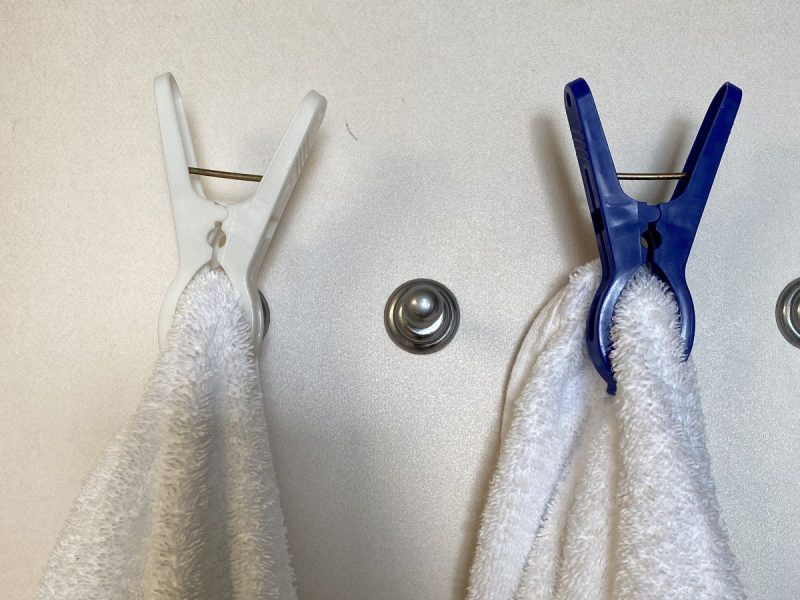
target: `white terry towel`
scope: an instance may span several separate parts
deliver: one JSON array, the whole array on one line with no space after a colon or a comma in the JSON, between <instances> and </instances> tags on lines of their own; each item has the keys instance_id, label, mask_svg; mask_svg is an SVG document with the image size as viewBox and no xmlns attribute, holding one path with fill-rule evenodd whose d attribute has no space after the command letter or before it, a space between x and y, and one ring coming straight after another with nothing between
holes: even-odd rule
<instances>
[{"instance_id":1,"label":"white terry towel","mask_svg":"<svg viewBox=\"0 0 800 600\"><path fill-rule=\"evenodd\" d=\"M684 361L676 303L659 279L644 271L636 275L619 298L612 328L612 363L618 384L617 396L606 395L605 382L597 375L585 349L585 328L588 310L599 281L598 263L577 269L564 289L540 312L522 346L510 379L501 449L481 523L468 594L471 600L736 599L745 597L721 521L710 471L695 371L691 361Z\"/></svg>"},{"instance_id":2,"label":"white terry towel","mask_svg":"<svg viewBox=\"0 0 800 600\"><path fill-rule=\"evenodd\" d=\"M39 599L119 600L124 599L295 599L294 583L268 439L266 421L249 328L226 275L214 270L196 277L182 297L167 343L159 357L142 404L122 433L111 443L97 469L89 477L48 564L38 592Z\"/></svg>"}]
</instances>

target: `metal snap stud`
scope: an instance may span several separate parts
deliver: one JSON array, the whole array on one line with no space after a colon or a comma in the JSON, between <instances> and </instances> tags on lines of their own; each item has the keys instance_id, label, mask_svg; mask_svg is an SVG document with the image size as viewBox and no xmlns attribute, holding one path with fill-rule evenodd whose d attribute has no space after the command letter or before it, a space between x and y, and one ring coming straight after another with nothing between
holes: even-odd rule
<instances>
[{"instance_id":1,"label":"metal snap stud","mask_svg":"<svg viewBox=\"0 0 800 600\"><path fill-rule=\"evenodd\" d=\"M456 334L459 325L460 313L456 298L448 288L439 282L428 279L414 279L403 284L393 291L386 304L384 314L384 322L388 335L398 346L411 353L424 354L435 352L446 346Z\"/></svg>"},{"instance_id":2,"label":"metal snap stud","mask_svg":"<svg viewBox=\"0 0 800 600\"><path fill-rule=\"evenodd\" d=\"M781 293L776 304L776 319L779 329L786 340L796 347L800 347L800 277L787 285Z\"/></svg>"}]
</instances>

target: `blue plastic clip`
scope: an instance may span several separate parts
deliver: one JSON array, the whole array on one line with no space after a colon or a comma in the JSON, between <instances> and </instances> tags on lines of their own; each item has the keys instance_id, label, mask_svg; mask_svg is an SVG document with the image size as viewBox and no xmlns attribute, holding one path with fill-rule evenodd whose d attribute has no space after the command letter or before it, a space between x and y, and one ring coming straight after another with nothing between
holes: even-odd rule
<instances>
[{"instance_id":1,"label":"blue plastic clip","mask_svg":"<svg viewBox=\"0 0 800 600\"><path fill-rule=\"evenodd\" d=\"M585 80L577 79L565 87L565 106L588 202L602 266L602 278L591 307L587 324L587 339L589 354L598 372L608 384L608 393L615 394L616 384L609 361L611 326L614 307L624 286L641 266L645 265L671 288L678 305L686 355L690 354L694 340L695 320L693 303L685 278L685 268L700 220L741 101L742 91L732 83L725 83L716 94L706 114L683 169L685 176L681 177L670 200L656 206L634 200L622 190L591 91Z\"/></svg>"}]
</instances>

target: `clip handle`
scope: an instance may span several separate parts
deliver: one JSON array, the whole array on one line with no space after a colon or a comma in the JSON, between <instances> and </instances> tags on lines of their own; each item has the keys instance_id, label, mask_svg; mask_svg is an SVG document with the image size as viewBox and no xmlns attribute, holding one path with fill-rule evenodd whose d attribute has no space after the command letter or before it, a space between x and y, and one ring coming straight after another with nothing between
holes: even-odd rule
<instances>
[{"instance_id":1,"label":"clip handle","mask_svg":"<svg viewBox=\"0 0 800 600\"><path fill-rule=\"evenodd\" d=\"M191 178L187 167L197 167L197 159L180 90L176 81L171 73L167 72L154 78L154 90L169 188L171 195L183 195L193 191L202 198L206 198L201 183Z\"/></svg>"},{"instance_id":2,"label":"clip handle","mask_svg":"<svg viewBox=\"0 0 800 600\"><path fill-rule=\"evenodd\" d=\"M653 259L668 277L667 281L672 282L672 277L678 275L678 271L685 267L701 219L741 102L742 91L731 83L725 83L717 92L706 113L686 161L684 169L689 175L678 183L669 202L661 204L661 218L659 222L659 229L663 237L669 240L669 244L657 247L653 252Z\"/></svg>"},{"instance_id":3,"label":"clip handle","mask_svg":"<svg viewBox=\"0 0 800 600\"><path fill-rule=\"evenodd\" d=\"M660 213L658 208L634 200L624 192L621 186L598 112L590 88L583 78L568 83L565 89L565 106L590 212L593 227L603 268L603 279L610 277L612 273L620 273L637 269L646 257L647 250L640 245L641 233L639 223L658 220Z\"/></svg>"},{"instance_id":4,"label":"clip handle","mask_svg":"<svg viewBox=\"0 0 800 600\"><path fill-rule=\"evenodd\" d=\"M266 253L323 120L327 104L325 98L316 92L311 90L302 102L276 152L254 195L247 200L228 207L228 217L221 226L228 241L221 247L217 248L215 256L239 295L240 304L252 326L254 346L258 355L264 332L263 314L257 286L257 276Z\"/></svg>"},{"instance_id":5,"label":"clip handle","mask_svg":"<svg viewBox=\"0 0 800 600\"><path fill-rule=\"evenodd\" d=\"M225 220L228 210L206 198L200 182L192 180L187 167L198 165L180 91L172 73L164 73L154 79L154 90L177 241L179 257L178 270L166 293L161 307L159 319L159 340L161 347L165 345L176 307L183 291L195 275L209 264L213 257L213 249L207 240L213 229L213 224Z\"/></svg>"},{"instance_id":6,"label":"clip handle","mask_svg":"<svg viewBox=\"0 0 800 600\"><path fill-rule=\"evenodd\" d=\"M742 90L730 82L726 82L719 89L711 102L702 122L683 169L689 176L679 181L670 200L676 200L680 198L701 199L704 205L712 187L742 99Z\"/></svg>"}]
</instances>

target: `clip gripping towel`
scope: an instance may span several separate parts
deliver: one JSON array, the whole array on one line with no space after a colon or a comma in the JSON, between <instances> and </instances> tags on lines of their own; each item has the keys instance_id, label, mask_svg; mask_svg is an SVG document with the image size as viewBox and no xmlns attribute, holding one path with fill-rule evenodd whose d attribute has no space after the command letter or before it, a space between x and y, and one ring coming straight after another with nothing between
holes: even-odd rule
<instances>
[{"instance_id":1,"label":"clip gripping towel","mask_svg":"<svg viewBox=\"0 0 800 600\"><path fill-rule=\"evenodd\" d=\"M482 519L468 593L469 600L744 599L720 518L707 455L695 373L691 361L684 361L675 302L662 283L644 271L638 274L620 296L613 326L612 361L618 384L617 396L609 397L585 350L585 322L599 277L597 263L577 270L566 287L542 310L523 343L509 382L501 450ZM249 328L225 274L213 271L196 277L182 298L167 344L160 356L143 403L87 481L47 566L38 599L114 600L175 599L296 600L294 586Z\"/></svg>"},{"instance_id":2,"label":"clip gripping towel","mask_svg":"<svg viewBox=\"0 0 800 600\"><path fill-rule=\"evenodd\" d=\"M144 400L124 431L113 440L95 471L89 477L46 568L37 597L41 599L109 600L180 599L292 600L296 598L279 498L267 435L267 428L250 330L227 278L220 270L197 275L182 297L167 343L158 360Z\"/></svg>"},{"instance_id":3,"label":"clip gripping towel","mask_svg":"<svg viewBox=\"0 0 800 600\"><path fill-rule=\"evenodd\" d=\"M720 516L711 474L695 372L691 360L684 361L677 308L671 293L659 280L643 269L628 285L619 299L612 327L613 350L611 359L618 386L617 396L606 395L604 381L597 375L585 349L586 316L600 278L597 262L578 269L567 284L540 313L522 345L509 384L500 453L481 522L468 593L469 600L517 600L740 599L745 597Z\"/></svg>"}]
</instances>

